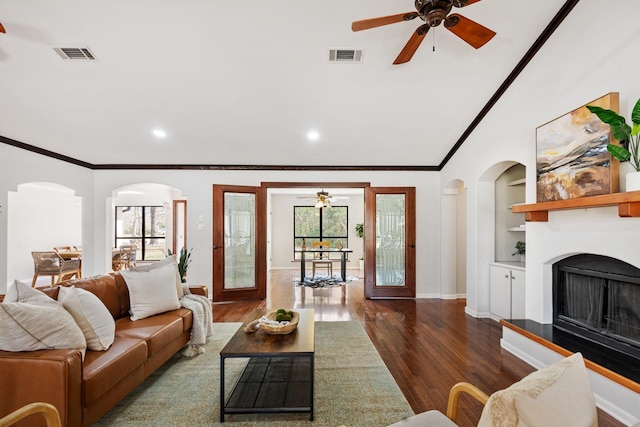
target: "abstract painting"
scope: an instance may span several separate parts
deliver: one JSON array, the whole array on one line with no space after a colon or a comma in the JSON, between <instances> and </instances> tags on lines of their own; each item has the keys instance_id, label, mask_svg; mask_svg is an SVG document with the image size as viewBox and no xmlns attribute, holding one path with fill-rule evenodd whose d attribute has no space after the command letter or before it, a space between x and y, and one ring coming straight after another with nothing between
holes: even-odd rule
<instances>
[{"instance_id":1,"label":"abstract painting","mask_svg":"<svg viewBox=\"0 0 640 427\"><path fill-rule=\"evenodd\" d=\"M612 92L580 107L537 128L536 133L536 146L537 202L545 202L614 193L618 191L618 174L619 162L611 161L611 157L606 147L613 140L609 125L602 123L598 117L587 109L585 105L594 105L619 112L619 98L617 92Z\"/></svg>"}]
</instances>

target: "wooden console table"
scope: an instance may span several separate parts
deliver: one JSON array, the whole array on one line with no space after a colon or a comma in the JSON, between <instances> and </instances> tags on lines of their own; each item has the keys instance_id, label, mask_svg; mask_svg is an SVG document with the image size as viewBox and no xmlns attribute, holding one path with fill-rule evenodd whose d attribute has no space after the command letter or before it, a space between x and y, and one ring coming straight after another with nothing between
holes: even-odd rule
<instances>
[{"instance_id":1,"label":"wooden console table","mask_svg":"<svg viewBox=\"0 0 640 427\"><path fill-rule=\"evenodd\" d=\"M635 191L631 192L627 192L563 200L554 201L531 204L516 205L512 206L512 213L525 213L525 221L534 222L548 222L548 211L588 208L610 206L618 205L618 215L621 217L640 217L640 191Z\"/></svg>"}]
</instances>

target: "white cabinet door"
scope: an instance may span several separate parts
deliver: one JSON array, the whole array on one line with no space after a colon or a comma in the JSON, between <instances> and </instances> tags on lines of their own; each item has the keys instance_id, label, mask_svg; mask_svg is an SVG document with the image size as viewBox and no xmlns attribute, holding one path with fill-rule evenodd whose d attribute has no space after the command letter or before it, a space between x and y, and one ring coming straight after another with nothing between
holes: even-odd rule
<instances>
[{"instance_id":1,"label":"white cabinet door","mask_svg":"<svg viewBox=\"0 0 640 427\"><path fill-rule=\"evenodd\" d=\"M493 317L504 318L511 319L511 297L510 274L510 269L503 267L492 265L490 267L490 311Z\"/></svg>"},{"instance_id":2,"label":"white cabinet door","mask_svg":"<svg viewBox=\"0 0 640 427\"><path fill-rule=\"evenodd\" d=\"M525 271L513 269L515 270L511 270L511 319L525 319Z\"/></svg>"}]
</instances>

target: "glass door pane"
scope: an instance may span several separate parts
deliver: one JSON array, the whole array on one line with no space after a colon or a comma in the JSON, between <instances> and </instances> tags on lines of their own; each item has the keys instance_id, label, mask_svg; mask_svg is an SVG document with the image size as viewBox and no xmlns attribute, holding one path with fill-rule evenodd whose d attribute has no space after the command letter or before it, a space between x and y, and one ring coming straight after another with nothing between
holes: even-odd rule
<instances>
[{"instance_id":1,"label":"glass door pane","mask_svg":"<svg viewBox=\"0 0 640 427\"><path fill-rule=\"evenodd\" d=\"M256 287L256 261L255 257L256 251L256 198L254 194L248 193L236 193L226 192L224 198L224 289L231 289L252 288Z\"/></svg>"},{"instance_id":2,"label":"glass door pane","mask_svg":"<svg viewBox=\"0 0 640 427\"><path fill-rule=\"evenodd\" d=\"M405 220L405 194L376 194L376 201L376 286L405 286Z\"/></svg>"}]
</instances>

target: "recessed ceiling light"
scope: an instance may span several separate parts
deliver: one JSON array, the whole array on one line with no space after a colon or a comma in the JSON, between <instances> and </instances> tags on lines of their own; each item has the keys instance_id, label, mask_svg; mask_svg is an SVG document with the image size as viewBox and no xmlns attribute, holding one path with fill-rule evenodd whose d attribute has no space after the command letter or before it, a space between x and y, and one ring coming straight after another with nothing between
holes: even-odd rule
<instances>
[{"instance_id":1,"label":"recessed ceiling light","mask_svg":"<svg viewBox=\"0 0 640 427\"><path fill-rule=\"evenodd\" d=\"M160 129L156 129L152 131L153 135L159 138L163 138L166 137L166 132Z\"/></svg>"},{"instance_id":2,"label":"recessed ceiling light","mask_svg":"<svg viewBox=\"0 0 640 427\"><path fill-rule=\"evenodd\" d=\"M315 141L319 139L319 133L316 131L311 131L307 133L307 138L312 141Z\"/></svg>"}]
</instances>

